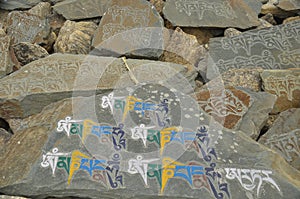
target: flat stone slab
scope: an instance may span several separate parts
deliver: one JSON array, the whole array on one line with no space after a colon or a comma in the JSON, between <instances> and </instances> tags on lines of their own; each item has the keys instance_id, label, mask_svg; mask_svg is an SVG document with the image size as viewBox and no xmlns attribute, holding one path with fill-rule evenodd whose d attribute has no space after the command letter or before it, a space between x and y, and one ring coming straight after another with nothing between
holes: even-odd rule
<instances>
[{"instance_id":1,"label":"flat stone slab","mask_svg":"<svg viewBox=\"0 0 300 199\"><path fill-rule=\"evenodd\" d=\"M234 1L224 0L215 0L211 1L205 0L167 0L163 11L164 15L174 26L193 27L218 27L222 28L233 27L244 29L259 25L257 14L257 6L254 5L250 7L245 1L241 0ZM247 2L250 4L250 1Z\"/></svg>"},{"instance_id":2,"label":"flat stone slab","mask_svg":"<svg viewBox=\"0 0 300 199\"><path fill-rule=\"evenodd\" d=\"M0 8L3 9L8 10L23 9L27 9L32 7L38 4L39 3L43 1L39 0L10 0L4 1L4 0L0 2Z\"/></svg>"},{"instance_id":3,"label":"flat stone slab","mask_svg":"<svg viewBox=\"0 0 300 199\"><path fill-rule=\"evenodd\" d=\"M128 0L126 1L112 0L111 6L107 10L105 14L102 18L93 39L92 45L95 49L93 54L111 56L129 55L133 56L158 58L162 54L163 36L163 20L153 5L144 0Z\"/></svg>"},{"instance_id":4,"label":"flat stone slab","mask_svg":"<svg viewBox=\"0 0 300 199\"><path fill-rule=\"evenodd\" d=\"M263 89L267 92L277 95L277 100L275 104L272 112L276 113L281 112L290 108L300 108L300 69L294 69L292 70L266 70L261 74L263 85Z\"/></svg>"},{"instance_id":5,"label":"flat stone slab","mask_svg":"<svg viewBox=\"0 0 300 199\"><path fill-rule=\"evenodd\" d=\"M111 0L90 0L80 1L68 0L64 0L64 1L57 3L53 6L53 10L62 15L68 20L74 20L91 18L104 16L103 15L108 7L110 6Z\"/></svg>"},{"instance_id":6,"label":"flat stone slab","mask_svg":"<svg viewBox=\"0 0 300 199\"><path fill-rule=\"evenodd\" d=\"M270 129L259 139L259 143L263 144L268 147L277 152L291 165L298 170L300 170L300 109L293 108L286 111L282 112L279 116L275 121Z\"/></svg>"},{"instance_id":7,"label":"flat stone slab","mask_svg":"<svg viewBox=\"0 0 300 199\"><path fill-rule=\"evenodd\" d=\"M300 2L297 0L279 0L279 4L277 5L276 6L284 10L289 11L293 11L300 10Z\"/></svg>"},{"instance_id":8,"label":"flat stone slab","mask_svg":"<svg viewBox=\"0 0 300 199\"><path fill-rule=\"evenodd\" d=\"M193 83L197 72L188 71L186 67L181 65L164 62L159 62L144 60L126 60L127 67L123 60L110 57L104 57L62 54L54 54L47 57L30 63L11 75L0 80L0 102L1 106L0 117L6 118L21 117L27 116L41 111L43 107L53 102L76 95L90 95L96 92L100 92L103 90L110 90L116 87L125 87L140 81L168 81L173 80L172 84L182 85L181 90L185 90L189 92L193 91ZM183 79L189 83L190 87L182 84Z\"/></svg>"},{"instance_id":9,"label":"flat stone slab","mask_svg":"<svg viewBox=\"0 0 300 199\"><path fill-rule=\"evenodd\" d=\"M275 69L296 68L300 67L297 57L299 57L300 41L300 36L299 32L300 26L300 20L285 24L258 30L252 30L244 32L240 35L228 38L214 38L209 41L209 55L207 71L207 78L212 79L218 75L230 69L241 68L253 68L260 67L264 69Z\"/></svg>"},{"instance_id":10,"label":"flat stone slab","mask_svg":"<svg viewBox=\"0 0 300 199\"><path fill-rule=\"evenodd\" d=\"M144 82L140 84L90 97L78 97L63 100L47 107L40 113L24 119L15 134L4 147L6 152L0 159L1 163L0 193L32 197L37 195L41 197L54 196L58 197L71 196L94 198L113 198L122 196L122 198L199 198L199 194L204 198L297 198L300 193L300 173L285 162L285 160L273 151L269 150L249 138L241 132L224 129L200 110L194 99L182 93L170 85ZM162 114L171 120L162 127L150 115Z\"/></svg>"}]
</instances>

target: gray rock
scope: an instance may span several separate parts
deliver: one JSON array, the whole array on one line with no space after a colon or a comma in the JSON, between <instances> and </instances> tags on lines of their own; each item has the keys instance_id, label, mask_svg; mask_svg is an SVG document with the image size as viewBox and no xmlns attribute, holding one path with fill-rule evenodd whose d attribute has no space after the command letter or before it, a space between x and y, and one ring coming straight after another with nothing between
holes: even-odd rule
<instances>
[{"instance_id":1,"label":"gray rock","mask_svg":"<svg viewBox=\"0 0 300 199\"><path fill-rule=\"evenodd\" d=\"M14 64L12 60L10 46L11 42L11 38L10 36L6 36L4 32L4 35L2 36L0 36L0 78L12 72Z\"/></svg>"},{"instance_id":2,"label":"gray rock","mask_svg":"<svg viewBox=\"0 0 300 199\"><path fill-rule=\"evenodd\" d=\"M279 116L275 121L272 127L259 139L259 143L263 144L268 147L277 152L291 165L298 170L300 170L300 109L293 108L286 111L282 112Z\"/></svg>"},{"instance_id":3,"label":"gray rock","mask_svg":"<svg viewBox=\"0 0 300 199\"><path fill-rule=\"evenodd\" d=\"M28 9L28 13L39 16L42 18L45 18L49 16L51 12L51 4L47 2L42 2L33 7L29 10Z\"/></svg>"},{"instance_id":4,"label":"gray rock","mask_svg":"<svg viewBox=\"0 0 300 199\"><path fill-rule=\"evenodd\" d=\"M238 29L232 28L227 28L224 32L224 36L227 37L231 37L236 36L241 34L243 32L236 30Z\"/></svg>"},{"instance_id":5,"label":"gray rock","mask_svg":"<svg viewBox=\"0 0 300 199\"><path fill-rule=\"evenodd\" d=\"M32 7L36 5L42 1L40 0L1 0L0 3L0 7L1 9L10 10L23 9L27 9Z\"/></svg>"},{"instance_id":6,"label":"gray rock","mask_svg":"<svg viewBox=\"0 0 300 199\"><path fill-rule=\"evenodd\" d=\"M38 43L43 43L44 40L46 40L50 33L50 28L48 20L39 16L30 14L29 12L17 11L14 11L10 12L7 18L7 34L11 36L12 38L12 43L14 44L22 42Z\"/></svg>"},{"instance_id":7,"label":"gray rock","mask_svg":"<svg viewBox=\"0 0 300 199\"><path fill-rule=\"evenodd\" d=\"M182 85L181 90L193 91L194 87L195 72L189 72L185 66L170 63L141 60L127 60L128 69L122 60L110 57L104 57L62 54L55 54L30 63L11 75L0 80L0 105L1 103L0 117L5 118L20 118L40 112L43 107L53 102L76 95L88 95L106 90L110 90L116 87L125 87L141 80L154 81L167 81L171 78L176 78L171 84ZM186 79L192 86L192 88L182 84L182 79Z\"/></svg>"},{"instance_id":8,"label":"gray rock","mask_svg":"<svg viewBox=\"0 0 300 199\"><path fill-rule=\"evenodd\" d=\"M248 4L248 5L252 10L256 12L257 16L260 14L262 5L263 3L259 0L244 0L245 3Z\"/></svg>"},{"instance_id":9,"label":"gray rock","mask_svg":"<svg viewBox=\"0 0 300 199\"><path fill-rule=\"evenodd\" d=\"M264 69L279 69L300 67L296 60L300 47L300 35L298 30L300 26L300 21L295 21L290 23L276 26L259 30L252 30L244 32L240 35L228 38L214 38L210 40L209 47L209 57L207 65L207 78L212 79L230 69L239 68L255 68L260 67Z\"/></svg>"},{"instance_id":10,"label":"gray rock","mask_svg":"<svg viewBox=\"0 0 300 199\"><path fill-rule=\"evenodd\" d=\"M292 108L300 108L300 69L294 69L292 70L265 70L261 75L263 85L263 89L267 92L277 95L278 97L273 109L272 113L278 113L286 110ZM292 57L292 54L288 55Z\"/></svg>"},{"instance_id":11,"label":"gray rock","mask_svg":"<svg viewBox=\"0 0 300 199\"><path fill-rule=\"evenodd\" d=\"M97 25L92 22L75 22L67 20L64 24L64 25L60 30L59 34L56 41L54 45L54 52L60 53L81 54L87 54L90 52L91 46L91 41L95 31L97 27Z\"/></svg>"},{"instance_id":12,"label":"gray rock","mask_svg":"<svg viewBox=\"0 0 300 199\"><path fill-rule=\"evenodd\" d=\"M212 1L202 0L184 1L186 0L167 0L163 11L164 15L174 26L193 27L221 27L219 28L234 27L244 29L259 25L256 11L258 9L253 10L244 0L231 1L217 0ZM252 5L251 1L248 0L247 2Z\"/></svg>"},{"instance_id":13,"label":"gray rock","mask_svg":"<svg viewBox=\"0 0 300 199\"><path fill-rule=\"evenodd\" d=\"M110 92L90 97L78 97L64 100L46 107L41 113L22 120L25 125L5 146L7 152L0 157L1 164L0 169L0 193L30 197L40 196L40 198L74 196L88 198L144 198L199 198L199 194L204 198L298 198L300 194L299 182L300 178L300 172L288 165L283 158L273 151L255 142L239 131L232 131L224 129L200 110L194 100L190 97L175 90L171 87L165 87L161 85L147 83L131 87L131 91L123 90L114 90L114 99L123 100L130 95L143 100L150 98L152 103L159 103L162 97L168 99L169 111L173 127L161 129L156 126L146 124L150 129L146 130L147 136L139 134L135 127L140 127L140 120L145 121L134 111L129 111L122 130L116 128L113 133L111 127L116 127L120 121L118 115L122 114L121 109L113 109L113 115L108 105L105 109L102 99ZM68 125L62 126L66 122L67 116L71 116L71 131L68 135ZM99 125L106 125L105 135L100 133ZM85 130L83 134L79 132L82 126ZM159 134L162 139L155 140ZM183 130L175 129L180 125ZM173 137L176 131L178 136ZM94 102L94 106L89 102Z\"/></svg>"},{"instance_id":14,"label":"gray rock","mask_svg":"<svg viewBox=\"0 0 300 199\"><path fill-rule=\"evenodd\" d=\"M277 6L282 9L288 11L293 11L300 10L300 1L298 0L280 0L278 5Z\"/></svg>"},{"instance_id":15,"label":"gray rock","mask_svg":"<svg viewBox=\"0 0 300 199\"><path fill-rule=\"evenodd\" d=\"M67 0L57 3L53 6L54 11L62 15L68 20L74 20L91 18L98 17L102 16L105 12L108 6L109 8L111 1L112 0L88 0L82 1L70 0Z\"/></svg>"},{"instance_id":16,"label":"gray rock","mask_svg":"<svg viewBox=\"0 0 300 199\"><path fill-rule=\"evenodd\" d=\"M31 62L45 57L49 55L47 51L42 47L36 44L32 44L27 42L20 42L22 43L15 44L13 47L15 55L17 59L21 64L22 66L27 64Z\"/></svg>"},{"instance_id":17,"label":"gray rock","mask_svg":"<svg viewBox=\"0 0 300 199\"><path fill-rule=\"evenodd\" d=\"M112 0L112 3L105 14L102 18L93 39L92 46L95 48L94 53L98 55L115 56L125 55L128 57L136 57L157 58L162 54L163 42L163 20L153 5L144 0L128 0L126 1Z\"/></svg>"}]
</instances>

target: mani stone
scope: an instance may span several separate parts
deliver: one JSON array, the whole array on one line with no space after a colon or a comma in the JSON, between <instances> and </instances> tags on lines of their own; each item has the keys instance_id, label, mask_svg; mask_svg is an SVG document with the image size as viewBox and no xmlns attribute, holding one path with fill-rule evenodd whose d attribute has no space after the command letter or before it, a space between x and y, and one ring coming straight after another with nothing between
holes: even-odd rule
<instances>
[{"instance_id":1,"label":"mani stone","mask_svg":"<svg viewBox=\"0 0 300 199\"><path fill-rule=\"evenodd\" d=\"M293 108L280 113L280 114L273 124L273 126L259 139L259 143L263 144L273 150L277 152L291 165L298 170L300 170L300 109Z\"/></svg>"},{"instance_id":2,"label":"mani stone","mask_svg":"<svg viewBox=\"0 0 300 199\"><path fill-rule=\"evenodd\" d=\"M0 3L0 8L3 9L8 10L23 9L27 9L32 7L41 2L41 0L1 0Z\"/></svg>"},{"instance_id":3,"label":"mani stone","mask_svg":"<svg viewBox=\"0 0 300 199\"><path fill-rule=\"evenodd\" d=\"M229 1L231 0L215 0L211 1L205 0L167 0L163 11L164 15L174 26L193 27L216 27L223 28L232 27L244 29L250 28L259 25L257 14L257 9L253 9L243 0Z\"/></svg>"},{"instance_id":4,"label":"mani stone","mask_svg":"<svg viewBox=\"0 0 300 199\"><path fill-rule=\"evenodd\" d=\"M14 67L13 61L11 55L12 54L10 48L11 41L11 37L9 36L4 35L0 35L0 78L12 72L13 70L13 65ZM1 28L0 30L2 30Z\"/></svg>"},{"instance_id":5,"label":"mani stone","mask_svg":"<svg viewBox=\"0 0 300 199\"><path fill-rule=\"evenodd\" d=\"M280 0L278 5L276 6L286 11L295 11L300 10L300 1L298 0Z\"/></svg>"},{"instance_id":6,"label":"mani stone","mask_svg":"<svg viewBox=\"0 0 300 199\"><path fill-rule=\"evenodd\" d=\"M109 6L111 2L111 0L88 0L82 1L70 0L67 0L57 3L53 6L53 10L62 15L68 20L75 20L93 18L97 17L101 17Z\"/></svg>"},{"instance_id":7,"label":"mani stone","mask_svg":"<svg viewBox=\"0 0 300 199\"><path fill-rule=\"evenodd\" d=\"M92 45L95 49L92 54L110 56L116 56L125 55L128 57L136 57L157 58L162 54L163 42L163 20L155 8L155 7L145 0L128 0L126 1L112 0L111 5L107 10L105 14L102 18L93 39Z\"/></svg>"},{"instance_id":8,"label":"mani stone","mask_svg":"<svg viewBox=\"0 0 300 199\"><path fill-rule=\"evenodd\" d=\"M281 112L290 108L300 108L300 69L293 69L289 70L265 70L261 75L263 87L263 90L270 93L274 94L278 96L277 100L275 104L272 112L275 113Z\"/></svg>"},{"instance_id":9,"label":"mani stone","mask_svg":"<svg viewBox=\"0 0 300 199\"><path fill-rule=\"evenodd\" d=\"M42 47L36 44L32 44L27 42L20 42L22 43L15 44L13 47L15 55L18 61L20 62L21 66L23 66L31 62L45 57L49 55L47 51Z\"/></svg>"},{"instance_id":10,"label":"mani stone","mask_svg":"<svg viewBox=\"0 0 300 199\"><path fill-rule=\"evenodd\" d=\"M39 112L47 105L53 102L76 95L85 95L89 96L94 93L100 92L104 90L111 90L115 87L125 87L140 81L167 81L173 78L172 84L177 85L182 85L181 90L190 89L190 93L194 88L188 88L182 84L183 79L187 80L192 86L197 73L192 71L188 71L187 68L181 65L163 62L158 62L145 60L127 59L127 67L123 60L111 57L85 56L81 55L61 54L54 54L30 63L20 69L16 72L0 80L0 118L22 118Z\"/></svg>"},{"instance_id":11,"label":"mani stone","mask_svg":"<svg viewBox=\"0 0 300 199\"><path fill-rule=\"evenodd\" d=\"M28 13L30 12L18 11L13 11L11 12L10 12L7 18L7 34L11 36L12 36L12 40L13 44L24 42L37 43L37 44L41 43L45 40L46 40L50 33L50 28L48 20L39 16Z\"/></svg>"},{"instance_id":12,"label":"mani stone","mask_svg":"<svg viewBox=\"0 0 300 199\"><path fill-rule=\"evenodd\" d=\"M276 96L272 95L268 93L260 92L253 92L246 89L238 88L223 88L217 85L212 85L216 82L208 82L204 88L200 92L196 93L196 98L201 108L207 113L212 116L215 120L221 124L226 128L237 130L241 130L251 138L256 139L259 135L260 131L263 127L266 122L276 100Z\"/></svg>"},{"instance_id":13,"label":"mani stone","mask_svg":"<svg viewBox=\"0 0 300 199\"><path fill-rule=\"evenodd\" d=\"M54 45L54 52L59 53L81 54L87 54L90 52L91 44L92 37L97 27L97 25L92 22L76 22L67 20L64 24L64 25L60 30L59 34L56 41Z\"/></svg>"},{"instance_id":14,"label":"mani stone","mask_svg":"<svg viewBox=\"0 0 300 199\"><path fill-rule=\"evenodd\" d=\"M160 58L161 61L172 62L184 65L188 65L189 67L194 68L198 67L198 64L201 59L204 59L205 55L206 55L207 51L203 46L198 43L197 38L193 35L187 34L184 32L178 27L174 31L170 31L170 38L166 40L166 47L163 54Z\"/></svg>"},{"instance_id":15,"label":"mani stone","mask_svg":"<svg viewBox=\"0 0 300 199\"><path fill-rule=\"evenodd\" d=\"M76 97L63 100L48 106L40 113L24 119L21 123L25 125L3 146L6 152L0 156L0 192L7 195L20 195L31 198L68 197L92 198L96 199L100 197L104 199L121 197L130 199L147 198L172 198L176 199L191 198L195 199L200 197L209 199L220 198L262 198L291 199L298 198L300 191L300 173L289 165L280 155L247 137L243 132L224 129L209 117L194 104L188 103L189 108L185 112L193 109L192 114L197 110L198 115L190 115L189 120L197 119L194 125L198 130L191 127L188 132L198 132L201 139L194 139L195 145L188 143L181 143L178 136L162 148L146 139L146 147L142 141L143 136L138 140L133 139L130 129L137 125L123 126L125 132L123 141L127 146L118 150L114 148L111 136L118 142L122 131L116 132L117 136L113 135L98 135L89 134L82 143L83 138L76 134L76 123L71 123L73 130L68 136L66 132L58 132L58 122L69 116L77 122L84 120L84 128L99 125L115 126L116 122L109 109L102 109L98 103L95 107L86 102L93 100L99 101L110 92L105 93L91 97ZM99 120L92 123L87 123L92 116L93 111L99 114ZM181 99L188 99L189 95L179 98L178 108L182 105ZM80 111L82 117L78 117L74 109ZM169 101L176 102L174 97L168 96ZM167 132L159 131L165 137ZM160 181L165 186L161 189ZM158 95L162 92L158 89ZM94 110L90 113L86 110ZM179 111L177 116L181 116ZM163 148L163 153L159 152Z\"/></svg>"},{"instance_id":16,"label":"mani stone","mask_svg":"<svg viewBox=\"0 0 300 199\"><path fill-rule=\"evenodd\" d=\"M221 38L214 38L209 41L209 57L206 78L212 79L230 69L245 68L255 68L259 67L265 69L275 69L296 68L300 67L297 57L299 57L300 39L300 35L299 31L300 25L300 21L295 21L290 23L257 30L252 30L244 32L240 35L228 38L225 37Z\"/></svg>"}]
</instances>

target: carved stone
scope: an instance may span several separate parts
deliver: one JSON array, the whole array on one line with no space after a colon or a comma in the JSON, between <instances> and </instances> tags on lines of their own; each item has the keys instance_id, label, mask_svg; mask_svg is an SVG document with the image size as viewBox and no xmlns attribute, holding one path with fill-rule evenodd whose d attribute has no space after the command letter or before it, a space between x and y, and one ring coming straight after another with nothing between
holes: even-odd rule
<instances>
[{"instance_id":1,"label":"carved stone","mask_svg":"<svg viewBox=\"0 0 300 199\"><path fill-rule=\"evenodd\" d=\"M273 150L277 152L291 165L298 170L300 170L300 109L292 108L281 113L275 121L270 129L259 139L259 143L263 144Z\"/></svg>"},{"instance_id":2,"label":"carved stone","mask_svg":"<svg viewBox=\"0 0 300 199\"><path fill-rule=\"evenodd\" d=\"M266 70L261 74L263 86L263 89L267 92L274 94L278 96L277 100L275 104L272 112L275 113L281 112L290 108L300 108L300 69L295 69L291 70ZM288 55L291 56L292 54ZM299 53L298 56L299 58Z\"/></svg>"},{"instance_id":3,"label":"carved stone","mask_svg":"<svg viewBox=\"0 0 300 199\"><path fill-rule=\"evenodd\" d=\"M194 87L195 72L187 71L187 68L181 65L163 62L158 62L143 60L127 60L128 69L125 65L124 61L120 59L109 57L88 56L64 54L54 54L44 58L33 62L23 67L17 72L0 80L0 102L1 106L0 113L0 117L5 118L20 118L40 112L44 106L56 101L76 95L88 95L117 87L125 87L141 80L148 81L169 81L170 78L175 78L171 84L182 85L181 90L190 89L189 92L193 91L193 87L187 87L181 83L183 77Z\"/></svg>"},{"instance_id":4,"label":"carved stone","mask_svg":"<svg viewBox=\"0 0 300 199\"><path fill-rule=\"evenodd\" d=\"M6 1L1 1L0 4L0 8L3 9L8 10L23 9L27 9L32 7L41 2L41 0L8 0Z\"/></svg>"},{"instance_id":5,"label":"carved stone","mask_svg":"<svg viewBox=\"0 0 300 199\"><path fill-rule=\"evenodd\" d=\"M95 31L97 27L93 22L75 22L67 20L64 24L65 25L61 28L55 44L54 45L54 51L57 53L83 54L87 54L90 52L92 36L93 36Z\"/></svg>"},{"instance_id":6,"label":"carved stone","mask_svg":"<svg viewBox=\"0 0 300 199\"><path fill-rule=\"evenodd\" d=\"M98 17L102 16L110 5L111 0L87 0L83 1L65 0L64 1L57 3L53 6L54 11L62 15L68 20L74 20L91 18Z\"/></svg>"},{"instance_id":7,"label":"carved stone","mask_svg":"<svg viewBox=\"0 0 300 199\"><path fill-rule=\"evenodd\" d=\"M244 32L240 35L228 38L214 38L210 40L209 47L209 55L207 73L206 75L208 79L212 79L230 69L241 68L255 68L260 67L264 69L275 69L298 68L300 64L296 61L299 54L300 34L299 36L300 21L295 21L290 23L276 26L259 30L252 30Z\"/></svg>"},{"instance_id":8,"label":"carved stone","mask_svg":"<svg viewBox=\"0 0 300 199\"><path fill-rule=\"evenodd\" d=\"M167 0L163 11L164 15L174 26L193 27L234 27L244 29L259 25L258 24L257 12L256 5L254 10L243 0L232 1L226 0L227 1L221 0L208 1L206 0ZM245 16L245 12L247 13Z\"/></svg>"},{"instance_id":9,"label":"carved stone","mask_svg":"<svg viewBox=\"0 0 300 199\"><path fill-rule=\"evenodd\" d=\"M92 53L98 55L117 56L124 55L136 57L140 57L157 58L161 55L163 46L163 20L153 5L144 0L128 0L126 1L112 0L112 4L107 10L106 14L102 18L93 39L92 45L95 49Z\"/></svg>"}]
</instances>

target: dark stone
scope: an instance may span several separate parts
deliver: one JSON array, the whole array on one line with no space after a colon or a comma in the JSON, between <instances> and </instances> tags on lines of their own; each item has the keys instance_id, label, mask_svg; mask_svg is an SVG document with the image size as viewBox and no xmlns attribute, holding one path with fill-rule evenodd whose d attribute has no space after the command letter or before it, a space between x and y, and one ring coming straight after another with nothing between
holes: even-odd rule
<instances>
[{"instance_id":1,"label":"dark stone","mask_svg":"<svg viewBox=\"0 0 300 199\"><path fill-rule=\"evenodd\" d=\"M27 9L32 7L36 5L42 1L40 0L1 0L0 3L0 7L1 9L10 10L23 9Z\"/></svg>"}]
</instances>

